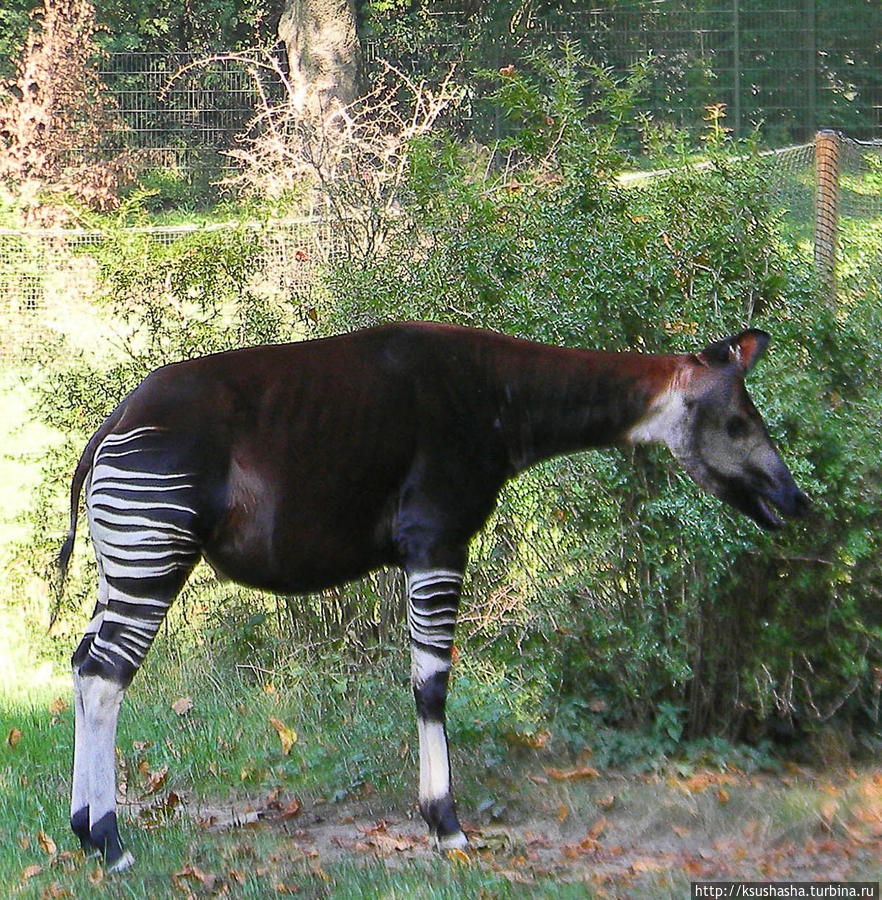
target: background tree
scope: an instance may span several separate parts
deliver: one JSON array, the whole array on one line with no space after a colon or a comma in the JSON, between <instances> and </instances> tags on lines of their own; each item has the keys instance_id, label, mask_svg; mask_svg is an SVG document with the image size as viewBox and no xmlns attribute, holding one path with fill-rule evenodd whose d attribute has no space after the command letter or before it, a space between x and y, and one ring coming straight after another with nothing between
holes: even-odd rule
<instances>
[{"instance_id":1,"label":"background tree","mask_svg":"<svg viewBox=\"0 0 882 900\"><path fill-rule=\"evenodd\" d=\"M356 26L356 8L354 0L286 0L279 26L279 35L286 45L291 79L295 94L301 103L325 110L334 99L345 106L358 98L361 86L362 56Z\"/></svg>"}]
</instances>

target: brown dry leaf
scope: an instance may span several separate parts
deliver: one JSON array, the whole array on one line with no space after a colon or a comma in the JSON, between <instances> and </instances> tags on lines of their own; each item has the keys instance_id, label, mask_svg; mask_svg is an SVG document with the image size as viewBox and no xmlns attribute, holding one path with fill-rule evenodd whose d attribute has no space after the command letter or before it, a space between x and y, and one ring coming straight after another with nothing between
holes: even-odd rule
<instances>
[{"instance_id":1,"label":"brown dry leaf","mask_svg":"<svg viewBox=\"0 0 882 900\"><path fill-rule=\"evenodd\" d=\"M724 804L729 802L730 796L727 790L723 788L719 788L717 793L717 797L719 802Z\"/></svg>"},{"instance_id":2,"label":"brown dry leaf","mask_svg":"<svg viewBox=\"0 0 882 900\"><path fill-rule=\"evenodd\" d=\"M38 833L37 838L40 846L47 855L54 856L57 852L57 847L53 839L43 831L41 829Z\"/></svg>"},{"instance_id":3,"label":"brown dry leaf","mask_svg":"<svg viewBox=\"0 0 882 900\"><path fill-rule=\"evenodd\" d=\"M567 806L562 803L559 807L557 817L557 821L562 824L568 818L569 814L569 810Z\"/></svg>"},{"instance_id":4,"label":"brown dry leaf","mask_svg":"<svg viewBox=\"0 0 882 900\"><path fill-rule=\"evenodd\" d=\"M23 734L21 730L13 726L8 733L6 739L6 744L12 749L14 749L22 738Z\"/></svg>"},{"instance_id":5,"label":"brown dry leaf","mask_svg":"<svg viewBox=\"0 0 882 900\"><path fill-rule=\"evenodd\" d=\"M600 773L596 768L589 766L580 766L572 769L564 770L553 768L545 768L545 772L552 778L559 781L573 780L584 778L593 778L598 777Z\"/></svg>"},{"instance_id":6,"label":"brown dry leaf","mask_svg":"<svg viewBox=\"0 0 882 900\"><path fill-rule=\"evenodd\" d=\"M271 716L269 719L270 724L275 728L281 741L282 751L285 756L289 755L291 748L297 741L297 735L295 731L276 718Z\"/></svg>"},{"instance_id":7,"label":"brown dry leaf","mask_svg":"<svg viewBox=\"0 0 882 900\"><path fill-rule=\"evenodd\" d=\"M293 798L281 811L279 814L279 818L284 819L292 818L300 815L302 811L302 802L297 798Z\"/></svg>"},{"instance_id":8,"label":"brown dry leaf","mask_svg":"<svg viewBox=\"0 0 882 900\"><path fill-rule=\"evenodd\" d=\"M546 785L549 783L547 778L541 775L537 775L529 774L527 777L536 784L542 785Z\"/></svg>"},{"instance_id":9,"label":"brown dry leaf","mask_svg":"<svg viewBox=\"0 0 882 900\"><path fill-rule=\"evenodd\" d=\"M142 778L147 779L150 774L150 766L147 760L142 760L138 765L138 771Z\"/></svg>"},{"instance_id":10,"label":"brown dry leaf","mask_svg":"<svg viewBox=\"0 0 882 900\"><path fill-rule=\"evenodd\" d=\"M678 836L682 838L688 837L692 833L691 829L681 826L675 824L671 825L671 830Z\"/></svg>"},{"instance_id":11,"label":"brown dry leaf","mask_svg":"<svg viewBox=\"0 0 882 900\"><path fill-rule=\"evenodd\" d=\"M683 864L684 871L692 878L697 880L702 876L707 875L707 867L697 860L693 859L686 859Z\"/></svg>"},{"instance_id":12,"label":"brown dry leaf","mask_svg":"<svg viewBox=\"0 0 882 900\"><path fill-rule=\"evenodd\" d=\"M42 865L35 864L27 867L22 871L21 878L23 880L27 880L35 876L41 872L43 868Z\"/></svg>"},{"instance_id":13,"label":"brown dry leaf","mask_svg":"<svg viewBox=\"0 0 882 900\"><path fill-rule=\"evenodd\" d=\"M595 799L596 804L602 808L607 810L612 808L616 801L616 798L614 794L609 794Z\"/></svg>"},{"instance_id":14,"label":"brown dry leaf","mask_svg":"<svg viewBox=\"0 0 882 900\"><path fill-rule=\"evenodd\" d=\"M641 858L633 861L630 866L630 870L635 874L658 872L663 871L666 867L664 863L658 860L650 858Z\"/></svg>"},{"instance_id":15,"label":"brown dry leaf","mask_svg":"<svg viewBox=\"0 0 882 900\"><path fill-rule=\"evenodd\" d=\"M829 828L838 809L838 802L834 797L830 797L823 800L820 806L820 814L825 825Z\"/></svg>"},{"instance_id":16,"label":"brown dry leaf","mask_svg":"<svg viewBox=\"0 0 882 900\"><path fill-rule=\"evenodd\" d=\"M447 858L453 862L456 862L462 865L469 866L471 865L471 858L465 851L459 848L454 848L447 851Z\"/></svg>"},{"instance_id":17,"label":"brown dry leaf","mask_svg":"<svg viewBox=\"0 0 882 900\"><path fill-rule=\"evenodd\" d=\"M291 895L297 893L299 889L299 885L288 884L281 882L277 882L272 886L276 893Z\"/></svg>"},{"instance_id":18,"label":"brown dry leaf","mask_svg":"<svg viewBox=\"0 0 882 900\"><path fill-rule=\"evenodd\" d=\"M164 765L159 770L151 772L149 774L145 788L145 794L155 793L163 785L167 779L169 769L168 765Z\"/></svg>"},{"instance_id":19,"label":"brown dry leaf","mask_svg":"<svg viewBox=\"0 0 882 900\"><path fill-rule=\"evenodd\" d=\"M64 699L59 697L53 700L49 705L49 710L50 714L55 715L65 712L68 708L68 704Z\"/></svg>"},{"instance_id":20,"label":"brown dry leaf","mask_svg":"<svg viewBox=\"0 0 882 900\"><path fill-rule=\"evenodd\" d=\"M588 837L595 840L608 828L609 824L605 817L602 817L592 825L588 832Z\"/></svg>"},{"instance_id":21,"label":"brown dry leaf","mask_svg":"<svg viewBox=\"0 0 882 900\"><path fill-rule=\"evenodd\" d=\"M172 878L174 885L189 894L189 888L181 879L186 879L197 882L206 887L209 891L213 888L217 880L217 876L206 873L198 867L188 863L184 868L173 874Z\"/></svg>"},{"instance_id":22,"label":"brown dry leaf","mask_svg":"<svg viewBox=\"0 0 882 900\"><path fill-rule=\"evenodd\" d=\"M63 900L63 898L73 898L74 896L72 892L64 888L60 883L56 881L44 888L41 897L45 900Z\"/></svg>"},{"instance_id":23,"label":"brown dry leaf","mask_svg":"<svg viewBox=\"0 0 882 900\"><path fill-rule=\"evenodd\" d=\"M178 716L182 716L189 712L193 708L194 704L191 697L188 696L179 698L171 704L171 708Z\"/></svg>"}]
</instances>

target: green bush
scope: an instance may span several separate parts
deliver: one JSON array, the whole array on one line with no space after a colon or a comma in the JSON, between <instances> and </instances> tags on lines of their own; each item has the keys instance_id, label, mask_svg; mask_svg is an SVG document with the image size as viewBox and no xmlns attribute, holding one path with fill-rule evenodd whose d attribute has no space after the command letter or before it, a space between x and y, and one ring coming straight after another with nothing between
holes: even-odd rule
<instances>
[{"instance_id":1,"label":"green bush","mask_svg":"<svg viewBox=\"0 0 882 900\"><path fill-rule=\"evenodd\" d=\"M411 156L411 204L388 251L368 265L337 272L338 326L404 318L452 320L562 344L653 351L696 350L709 340L753 324L774 333L774 349L752 378L752 391L795 474L816 501L810 520L771 537L698 492L660 450L606 451L545 464L510 488L493 523L475 547L474 605L499 581L520 585L524 606L510 627L491 629L496 659L519 659L550 692L597 697L611 723L642 725L679 709L683 735L748 735L820 724L836 711L878 726L880 642L878 598L879 446L876 426L880 391L868 374L880 370L879 330L865 320L872 302L842 303L834 314L817 293L809 261L784 236L767 198L765 167L751 145L727 146L719 129L708 135L707 162L627 189L620 184L619 127L639 87L639 77L617 85L595 69L592 92L604 98L585 111L579 59L569 49L562 60L536 58L529 69L542 76L500 72L496 98L512 121L512 137L492 154L443 136L421 143Z\"/></svg>"}]
</instances>

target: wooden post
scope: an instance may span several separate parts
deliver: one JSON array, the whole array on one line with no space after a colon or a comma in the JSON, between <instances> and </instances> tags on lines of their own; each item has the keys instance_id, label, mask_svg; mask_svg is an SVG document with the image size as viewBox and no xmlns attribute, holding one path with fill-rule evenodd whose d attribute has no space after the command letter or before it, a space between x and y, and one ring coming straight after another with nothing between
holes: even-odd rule
<instances>
[{"instance_id":1,"label":"wooden post","mask_svg":"<svg viewBox=\"0 0 882 900\"><path fill-rule=\"evenodd\" d=\"M815 210L814 257L816 270L832 304L835 297L835 284L838 236L839 198L840 133L830 130L822 130L816 134L816 170L817 184Z\"/></svg>"}]
</instances>

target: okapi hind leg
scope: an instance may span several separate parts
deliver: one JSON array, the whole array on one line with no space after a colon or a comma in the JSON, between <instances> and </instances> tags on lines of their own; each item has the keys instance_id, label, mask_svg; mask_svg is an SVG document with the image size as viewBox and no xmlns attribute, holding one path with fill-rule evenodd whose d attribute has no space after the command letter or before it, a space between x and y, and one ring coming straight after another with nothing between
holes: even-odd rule
<instances>
[{"instance_id":1,"label":"okapi hind leg","mask_svg":"<svg viewBox=\"0 0 882 900\"><path fill-rule=\"evenodd\" d=\"M74 739L70 812L71 829L77 837L86 856L100 855L101 848L92 842L90 834L89 789L88 737L82 687L79 671L86 659L93 639L101 625L107 602L107 583L102 574L99 579L99 594L96 606L86 631L71 660L74 695Z\"/></svg>"},{"instance_id":2,"label":"okapi hind leg","mask_svg":"<svg viewBox=\"0 0 882 900\"><path fill-rule=\"evenodd\" d=\"M117 726L121 704L125 693L125 687L114 679L98 675L79 675L83 701L85 730L88 744L89 806L89 833L88 846L97 850L103 855L105 868L109 872L123 871L134 863L134 856L123 847L118 828L116 808L116 762L115 753Z\"/></svg>"},{"instance_id":3,"label":"okapi hind leg","mask_svg":"<svg viewBox=\"0 0 882 900\"><path fill-rule=\"evenodd\" d=\"M453 637L462 581L462 573L447 568L407 572L408 614L412 663L412 685L417 712L420 762L419 807L430 831L430 836L439 850L462 849L469 845L457 817L451 786L449 751L445 720L445 710L453 643Z\"/></svg>"}]
</instances>

